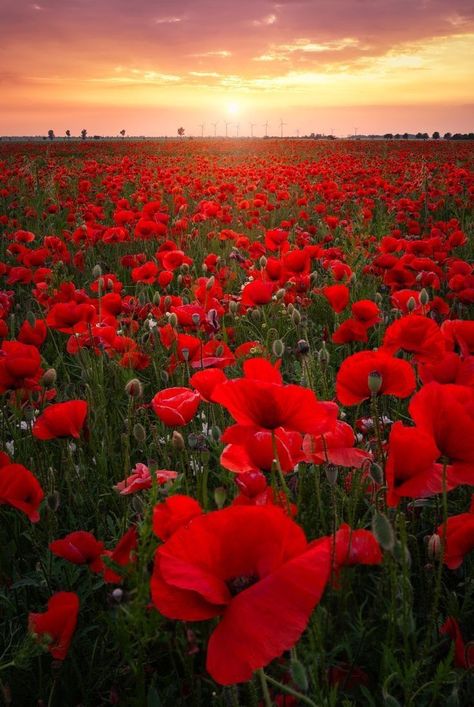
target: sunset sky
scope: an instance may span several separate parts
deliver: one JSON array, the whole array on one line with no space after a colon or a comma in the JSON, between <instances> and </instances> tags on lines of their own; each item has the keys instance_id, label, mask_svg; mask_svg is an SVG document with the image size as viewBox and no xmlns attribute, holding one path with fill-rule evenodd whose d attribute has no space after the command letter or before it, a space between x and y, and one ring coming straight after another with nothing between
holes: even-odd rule
<instances>
[{"instance_id":1,"label":"sunset sky","mask_svg":"<svg viewBox=\"0 0 474 707\"><path fill-rule=\"evenodd\" d=\"M323 132L344 135L355 132L473 131L474 127L474 5L472 0L240 0L180 0L37 0L0 0L0 134L45 134L51 128L60 136L67 129L77 135L83 127L91 134L116 135L123 127L129 135L174 135L181 124L189 135L200 135L202 122L204 135L214 134L223 135L227 121L229 135L249 135L251 122L256 136L265 134L264 122L269 121L268 134L280 134L280 121L284 121L283 135Z\"/></svg>"}]
</instances>

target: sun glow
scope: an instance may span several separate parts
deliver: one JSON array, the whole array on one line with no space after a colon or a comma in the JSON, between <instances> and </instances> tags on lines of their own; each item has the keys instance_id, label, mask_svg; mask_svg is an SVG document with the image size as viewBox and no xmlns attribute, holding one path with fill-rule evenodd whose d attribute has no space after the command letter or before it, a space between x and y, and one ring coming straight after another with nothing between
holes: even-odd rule
<instances>
[{"instance_id":1,"label":"sun glow","mask_svg":"<svg viewBox=\"0 0 474 707\"><path fill-rule=\"evenodd\" d=\"M237 115L240 111L240 107L238 103L236 102L231 102L227 104L227 112L231 115Z\"/></svg>"}]
</instances>

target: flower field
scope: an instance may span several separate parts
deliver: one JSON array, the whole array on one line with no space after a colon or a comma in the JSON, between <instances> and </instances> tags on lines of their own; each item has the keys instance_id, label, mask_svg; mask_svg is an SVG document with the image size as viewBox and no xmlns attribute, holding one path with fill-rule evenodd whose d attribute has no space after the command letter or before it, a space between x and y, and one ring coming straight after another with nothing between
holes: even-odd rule
<instances>
[{"instance_id":1,"label":"flower field","mask_svg":"<svg viewBox=\"0 0 474 707\"><path fill-rule=\"evenodd\" d=\"M184 705L312 707L471 705L474 691L474 496L474 294L473 239L474 153L471 142L433 141L186 140L0 143L0 668L0 701L12 706Z\"/></svg>"}]
</instances>

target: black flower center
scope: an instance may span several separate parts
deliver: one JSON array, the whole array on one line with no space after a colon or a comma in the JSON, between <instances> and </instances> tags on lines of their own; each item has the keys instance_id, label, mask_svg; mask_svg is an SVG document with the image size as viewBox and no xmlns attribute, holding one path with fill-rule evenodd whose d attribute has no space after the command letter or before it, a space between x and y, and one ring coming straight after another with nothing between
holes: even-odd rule
<instances>
[{"instance_id":1,"label":"black flower center","mask_svg":"<svg viewBox=\"0 0 474 707\"><path fill-rule=\"evenodd\" d=\"M231 578L226 583L229 590L232 596L235 596L243 591L247 589L258 581L258 576L254 574L249 575L243 575Z\"/></svg>"}]
</instances>

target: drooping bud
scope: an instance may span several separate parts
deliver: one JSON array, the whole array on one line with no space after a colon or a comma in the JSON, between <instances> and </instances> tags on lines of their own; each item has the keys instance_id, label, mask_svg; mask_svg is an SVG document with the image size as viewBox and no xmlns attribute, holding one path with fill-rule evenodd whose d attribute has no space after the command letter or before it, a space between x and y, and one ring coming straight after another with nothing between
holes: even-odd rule
<instances>
[{"instance_id":1,"label":"drooping bud","mask_svg":"<svg viewBox=\"0 0 474 707\"><path fill-rule=\"evenodd\" d=\"M430 560L435 560L440 558L441 554L442 545L440 535L436 534L431 535L428 541L427 546L427 553Z\"/></svg>"},{"instance_id":2,"label":"drooping bud","mask_svg":"<svg viewBox=\"0 0 474 707\"><path fill-rule=\"evenodd\" d=\"M304 356L308 354L310 350L310 348L309 344L306 340L302 339L301 339L297 342L296 349L296 353L302 356Z\"/></svg>"},{"instance_id":3,"label":"drooping bud","mask_svg":"<svg viewBox=\"0 0 474 707\"><path fill-rule=\"evenodd\" d=\"M267 259L266 257L262 255L259 260L260 267L263 269L266 267L267 263Z\"/></svg>"},{"instance_id":4,"label":"drooping bud","mask_svg":"<svg viewBox=\"0 0 474 707\"><path fill-rule=\"evenodd\" d=\"M94 279L95 279L99 278L102 274L102 269L100 265L98 264L97 264L93 267L92 271L92 275Z\"/></svg>"},{"instance_id":5,"label":"drooping bud","mask_svg":"<svg viewBox=\"0 0 474 707\"><path fill-rule=\"evenodd\" d=\"M370 391L373 396L377 395L381 389L383 381L382 375L377 371L371 371L368 376L368 387Z\"/></svg>"},{"instance_id":6,"label":"drooping bud","mask_svg":"<svg viewBox=\"0 0 474 707\"><path fill-rule=\"evenodd\" d=\"M143 385L139 379L135 378L128 381L125 386L125 392L132 398L141 398L143 395Z\"/></svg>"},{"instance_id":7,"label":"drooping bud","mask_svg":"<svg viewBox=\"0 0 474 707\"><path fill-rule=\"evenodd\" d=\"M298 326L301 322L301 316L300 311L295 308L292 313L291 316L292 321L295 326Z\"/></svg>"}]
</instances>

